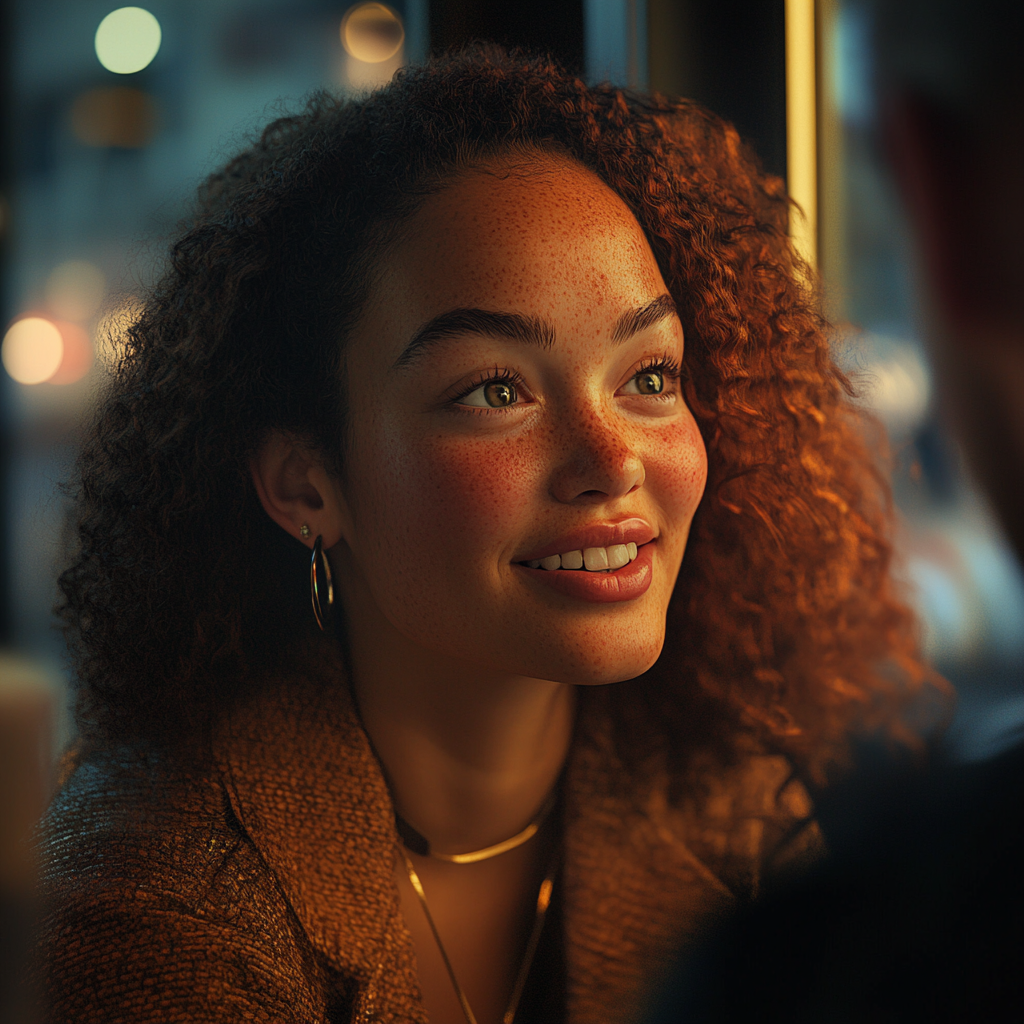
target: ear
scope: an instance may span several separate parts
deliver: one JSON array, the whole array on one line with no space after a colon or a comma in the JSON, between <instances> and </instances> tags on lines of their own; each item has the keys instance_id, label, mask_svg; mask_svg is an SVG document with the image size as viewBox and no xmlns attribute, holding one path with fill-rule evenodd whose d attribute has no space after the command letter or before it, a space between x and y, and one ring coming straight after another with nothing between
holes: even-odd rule
<instances>
[{"instance_id":1,"label":"ear","mask_svg":"<svg viewBox=\"0 0 1024 1024\"><path fill-rule=\"evenodd\" d=\"M322 462L311 449L289 436L275 431L264 443L250 464L252 479L261 503L268 516L283 529L308 547L312 547L317 536L322 536L324 549L329 549L340 541L351 537L351 520L347 503L336 481L325 469ZM309 537L302 536L302 525L308 526Z\"/></svg>"}]
</instances>

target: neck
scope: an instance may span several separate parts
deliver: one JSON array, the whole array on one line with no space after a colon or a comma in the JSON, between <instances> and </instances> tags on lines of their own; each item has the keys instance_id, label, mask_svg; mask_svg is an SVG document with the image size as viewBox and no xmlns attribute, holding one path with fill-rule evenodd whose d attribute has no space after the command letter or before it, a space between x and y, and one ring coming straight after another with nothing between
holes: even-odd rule
<instances>
[{"instance_id":1,"label":"neck","mask_svg":"<svg viewBox=\"0 0 1024 1024\"><path fill-rule=\"evenodd\" d=\"M574 688L548 680L496 675L481 666L458 665L393 635L383 638L378 631L351 624L353 685L363 721L386 772L398 812L440 852L459 853L500 842L525 828L544 805L564 765L570 744L575 711Z\"/></svg>"}]
</instances>

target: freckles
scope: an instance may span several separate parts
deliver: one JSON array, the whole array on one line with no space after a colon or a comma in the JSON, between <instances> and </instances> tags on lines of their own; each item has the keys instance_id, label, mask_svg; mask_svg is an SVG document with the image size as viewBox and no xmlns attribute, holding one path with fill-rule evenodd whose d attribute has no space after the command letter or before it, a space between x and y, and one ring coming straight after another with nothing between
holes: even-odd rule
<instances>
[{"instance_id":1,"label":"freckles","mask_svg":"<svg viewBox=\"0 0 1024 1024\"><path fill-rule=\"evenodd\" d=\"M652 484L662 491L672 504L693 511L703 494L707 476L707 459L704 444L696 424L684 424L664 434L659 445L648 450L645 460L645 467Z\"/></svg>"},{"instance_id":2,"label":"freckles","mask_svg":"<svg viewBox=\"0 0 1024 1024\"><path fill-rule=\"evenodd\" d=\"M411 505L419 504L420 514L428 512L423 506L424 491L429 495L430 516L441 533L465 532L477 535L507 535L509 523L521 518L523 503L533 497L537 463L536 446L520 441L496 442L492 439L477 442L462 438L441 440L418 447L417 470L407 477L411 486L408 497Z\"/></svg>"}]
</instances>

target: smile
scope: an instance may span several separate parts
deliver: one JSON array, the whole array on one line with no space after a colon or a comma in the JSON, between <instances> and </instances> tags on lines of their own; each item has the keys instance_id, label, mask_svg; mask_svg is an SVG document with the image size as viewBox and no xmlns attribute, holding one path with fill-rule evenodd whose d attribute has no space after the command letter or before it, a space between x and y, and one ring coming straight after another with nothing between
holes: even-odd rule
<instances>
[{"instance_id":1,"label":"smile","mask_svg":"<svg viewBox=\"0 0 1024 1024\"><path fill-rule=\"evenodd\" d=\"M617 544L605 547L590 547L574 550L561 554L554 554L542 559L532 560L522 563L533 570L538 568L550 571L561 569L570 570L583 570L589 572L607 572L619 569L636 559L638 552L637 544L631 542L624 544Z\"/></svg>"}]
</instances>

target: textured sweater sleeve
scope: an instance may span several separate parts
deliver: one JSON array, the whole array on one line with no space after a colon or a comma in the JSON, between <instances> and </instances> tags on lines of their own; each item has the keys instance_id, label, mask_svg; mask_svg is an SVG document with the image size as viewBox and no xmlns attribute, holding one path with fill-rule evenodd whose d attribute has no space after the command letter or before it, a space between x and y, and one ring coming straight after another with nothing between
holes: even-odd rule
<instances>
[{"instance_id":1,"label":"textured sweater sleeve","mask_svg":"<svg viewBox=\"0 0 1024 1024\"><path fill-rule=\"evenodd\" d=\"M35 973L50 1020L57 1022L219 1022L242 1021L317 1022L335 1018L324 972L275 880L232 815L216 780L168 769L147 760L106 757L81 765L58 796L43 822L40 847L44 909Z\"/></svg>"}]
</instances>

